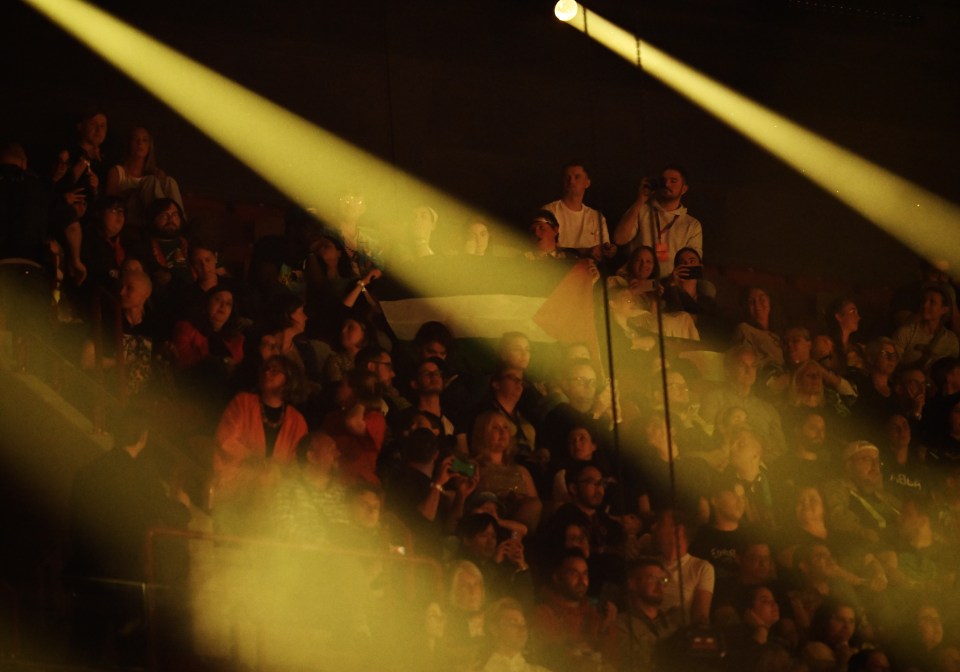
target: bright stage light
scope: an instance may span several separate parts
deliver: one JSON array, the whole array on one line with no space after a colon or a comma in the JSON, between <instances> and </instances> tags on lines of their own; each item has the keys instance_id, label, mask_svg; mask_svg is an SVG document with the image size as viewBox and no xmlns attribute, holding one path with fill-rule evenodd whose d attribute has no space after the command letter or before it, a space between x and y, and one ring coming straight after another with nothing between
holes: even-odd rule
<instances>
[{"instance_id":1,"label":"bright stage light","mask_svg":"<svg viewBox=\"0 0 960 672\"><path fill-rule=\"evenodd\" d=\"M960 272L960 246L956 242L960 228L960 207L953 203L871 162L749 99L688 66L582 6L577 19L568 23L636 66L639 48L644 70L792 167L807 178L926 258L946 260L954 277Z\"/></svg>"},{"instance_id":2,"label":"bright stage light","mask_svg":"<svg viewBox=\"0 0 960 672\"><path fill-rule=\"evenodd\" d=\"M565 22L569 21L577 15L578 9L578 3L574 0L558 0L554 9L555 14L558 19Z\"/></svg>"}]
</instances>

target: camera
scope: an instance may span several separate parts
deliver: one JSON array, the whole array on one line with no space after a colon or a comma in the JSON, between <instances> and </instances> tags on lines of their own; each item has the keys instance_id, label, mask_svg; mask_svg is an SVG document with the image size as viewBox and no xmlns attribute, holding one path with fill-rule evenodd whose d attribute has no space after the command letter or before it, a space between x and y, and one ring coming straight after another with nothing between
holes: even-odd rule
<instances>
[{"instance_id":1,"label":"camera","mask_svg":"<svg viewBox=\"0 0 960 672\"><path fill-rule=\"evenodd\" d=\"M664 183L662 177L656 176L658 177L645 177L641 179L641 184L645 185L652 191L659 191L664 187Z\"/></svg>"}]
</instances>

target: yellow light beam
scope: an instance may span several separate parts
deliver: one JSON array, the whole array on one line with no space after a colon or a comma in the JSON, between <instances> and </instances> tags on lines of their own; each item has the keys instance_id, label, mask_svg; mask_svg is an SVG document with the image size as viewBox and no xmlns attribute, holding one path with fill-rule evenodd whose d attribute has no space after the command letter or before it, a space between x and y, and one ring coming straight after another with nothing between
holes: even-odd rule
<instances>
[{"instance_id":1,"label":"yellow light beam","mask_svg":"<svg viewBox=\"0 0 960 672\"><path fill-rule=\"evenodd\" d=\"M400 219L413 205L426 204L443 213L447 221L464 222L478 211L439 190L408 175L278 105L241 86L82 0L23 0L139 84L301 206L314 207L327 222L337 221L333 206L341 192L359 185L366 194L387 203L403 204L395 209ZM528 243L504 226L496 227L496 242L524 249Z\"/></svg>"},{"instance_id":2,"label":"yellow light beam","mask_svg":"<svg viewBox=\"0 0 960 672\"><path fill-rule=\"evenodd\" d=\"M656 78L792 167L826 191L928 259L946 261L952 275L956 276L960 268L960 207L953 203L819 136L787 118L770 110L704 75L581 5L568 23L626 60L636 65L638 48L642 57L642 68Z\"/></svg>"}]
</instances>

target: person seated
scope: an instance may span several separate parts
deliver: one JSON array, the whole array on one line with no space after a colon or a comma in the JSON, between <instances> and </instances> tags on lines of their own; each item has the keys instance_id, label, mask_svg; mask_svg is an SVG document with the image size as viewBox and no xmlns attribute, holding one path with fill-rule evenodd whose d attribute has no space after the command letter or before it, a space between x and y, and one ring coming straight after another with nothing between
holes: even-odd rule
<instances>
[{"instance_id":1,"label":"person seated","mask_svg":"<svg viewBox=\"0 0 960 672\"><path fill-rule=\"evenodd\" d=\"M161 198L154 201L147 210L146 236L144 242L147 248L144 254L148 261L149 271L157 287L181 290L193 281L188 260L189 245L184 233L185 218L181 206L175 201L169 198Z\"/></svg>"},{"instance_id":2,"label":"person seated","mask_svg":"<svg viewBox=\"0 0 960 672\"><path fill-rule=\"evenodd\" d=\"M833 534L843 535L847 541L869 552L878 552L891 549L899 515L900 503L895 497L885 491L878 447L866 441L853 441L845 447L842 455L843 475L822 485L828 527Z\"/></svg>"},{"instance_id":3,"label":"person seated","mask_svg":"<svg viewBox=\"0 0 960 672\"><path fill-rule=\"evenodd\" d=\"M960 462L960 401L956 401L952 407L941 431L936 433L929 450L929 456L931 464L943 469L952 467Z\"/></svg>"},{"instance_id":4,"label":"person seated","mask_svg":"<svg viewBox=\"0 0 960 672\"><path fill-rule=\"evenodd\" d=\"M944 357L957 357L960 353L960 341L955 333L949 329L952 308L956 302L955 291L951 285L943 283L931 283L923 286L922 303L919 310L910 321L896 330L892 337L902 364L919 364L926 372L937 359Z\"/></svg>"},{"instance_id":5,"label":"person seated","mask_svg":"<svg viewBox=\"0 0 960 672\"><path fill-rule=\"evenodd\" d=\"M746 508L746 494L742 483L728 475L715 477L709 492L711 516L710 523L699 528L690 546L691 555L707 560L714 566L717 581L733 577L740 572L737 554L745 538L745 532L741 526Z\"/></svg>"},{"instance_id":6,"label":"person seated","mask_svg":"<svg viewBox=\"0 0 960 672\"><path fill-rule=\"evenodd\" d=\"M708 561L690 555L689 550L687 518L680 511L667 507L657 511L649 533L640 540L641 551L662 561L669 578L664 591L663 610L679 607L683 609L685 623L708 624L710 620L711 605L715 584L715 570ZM681 571L683 586L683 599L682 603L679 584Z\"/></svg>"},{"instance_id":7,"label":"person seated","mask_svg":"<svg viewBox=\"0 0 960 672\"><path fill-rule=\"evenodd\" d=\"M902 501L911 496L930 495L933 489L934 474L927 463L928 447L913 441L913 433L908 419L901 414L892 414L887 420L884 426L884 436L879 445L885 480L885 489Z\"/></svg>"},{"instance_id":8,"label":"person seated","mask_svg":"<svg viewBox=\"0 0 960 672\"><path fill-rule=\"evenodd\" d=\"M636 510L645 521L649 521L655 512L673 502L694 520L705 522L709 516L709 508L705 498L710 480L710 472L707 464L696 458L686 458L671 429L668 433L665 418L661 412L651 411L640 418L630 429L629 437L631 450L623 455L624 489L627 508L631 511Z\"/></svg>"},{"instance_id":9,"label":"person seated","mask_svg":"<svg viewBox=\"0 0 960 672\"><path fill-rule=\"evenodd\" d=\"M737 571L735 575L717 579L711 605L711 620L719 625L735 622L740 615L750 607L749 596L756 588L767 587L782 605L787 603L786 597L787 591L782 581L777 578L775 564L771 553L770 542L765 538L752 532L741 538L737 551Z\"/></svg>"},{"instance_id":10,"label":"person seated","mask_svg":"<svg viewBox=\"0 0 960 672\"><path fill-rule=\"evenodd\" d=\"M117 334L115 312L108 307L102 311L101 339L97 344L92 337L84 343L81 355L81 367L85 369L116 367L119 360L123 362L126 394L135 394L145 391L153 380L154 357L163 339L163 329L148 301L152 293L152 284L148 275L141 270L132 270L121 274L119 303L120 329ZM121 346L121 352L117 352L116 345Z\"/></svg>"},{"instance_id":11,"label":"person seated","mask_svg":"<svg viewBox=\"0 0 960 672\"><path fill-rule=\"evenodd\" d=\"M480 414L476 419L470 445L470 454L478 461L480 469L480 482L477 487L483 492L493 492L507 507L508 517L516 519L531 529L536 529L543 507L530 473L525 467L514 463L516 450L515 427L506 415L498 411L489 411Z\"/></svg>"},{"instance_id":12,"label":"person seated","mask_svg":"<svg viewBox=\"0 0 960 672\"><path fill-rule=\"evenodd\" d=\"M519 602L510 598L501 598L488 608L485 618L486 628L490 642L490 650L489 657L482 661L482 667L478 668L482 672L552 672L546 668L527 662L524 654L528 638L528 629L522 606Z\"/></svg>"},{"instance_id":13,"label":"person seated","mask_svg":"<svg viewBox=\"0 0 960 672\"><path fill-rule=\"evenodd\" d=\"M381 410L390 423L394 420L389 414L402 412L410 407L410 402L404 397L400 393L394 385L396 374L393 364L393 359L390 351L377 344L371 344L358 351L354 359L355 369L369 371L375 373L383 391L383 406Z\"/></svg>"},{"instance_id":14,"label":"person seated","mask_svg":"<svg viewBox=\"0 0 960 672\"><path fill-rule=\"evenodd\" d=\"M455 458L451 455L441 456L439 438L430 430L421 428L411 431L402 441L403 465L389 479L385 479L386 507L402 521L410 531L414 542L413 553L440 556L441 533L453 530L464 513L467 499L477 486L478 478L455 473L452 469Z\"/></svg>"},{"instance_id":15,"label":"person seated","mask_svg":"<svg viewBox=\"0 0 960 672\"><path fill-rule=\"evenodd\" d=\"M739 429L731 434L729 464L725 472L743 485L746 497L746 508L744 522L752 526L759 526L764 533L770 533L779 528L780 524L773 496L774 486L764 460L764 446L759 437L748 429Z\"/></svg>"},{"instance_id":16,"label":"person seated","mask_svg":"<svg viewBox=\"0 0 960 672\"><path fill-rule=\"evenodd\" d=\"M664 291L665 313L686 312L692 316L701 335L705 341L719 345L725 337L724 322L721 318L717 298L717 290L713 283L703 278L703 264L701 256L694 248L684 247L677 251L674 257L674 267Z\"/></svg>"},{"instance_id":17,"label":"person seated","mask_svg":"<svg viewBox=\"0 0 960 672\"><path fill-rule=\"evenodd\" d=\"M604 473L611 473L610 460L606 453L599 450L595 436L596 432L593 423L584 422L574 424L568 432L565 457L558 456L554 462L558 467L554 474L551 492L551 511L571 501L566 482L567 469L581 463L591 463L595 465Z\"/></svg>"},{"instance_id":18,"label":"person seated","mask_svg":"<svg viewBox=\"0 0 960 672\"><path fill-rule=\"evenodd\" d=\"M748 345L752 347L757 356L757 364L760 369L765 369L769 364L779 367L784 364L783 347L778 333L771 328L771 301L769 293L765 289L758 287L752 287L747 290L745 297L747 320L737 325L732 341L733 345Z\"/></svg>"},{"instance_id":19,"label":"person seated","mask_svg":"<svg viewBox=\"0 0 960 672\"><path fill-rule=\"evenodd\" d=\"M465 428L456 424L446 415L447 406L442 397L447 369L444 359L434 357L422 360L415 370L415 377L409 383L412 394L410 398L411 406L401 413L397 414L397 426L403 426L416 414L426 412L440 419L443 437L454 445L458 454L465 455L469 452Z\"/></svg>"},{"instance_id":20,"label":"person seated","mask_svg":"<svg viewBox=\"0 0 960 672\"><path fill-rule=\"evenodd\" d=\"M125 209L120 199L108 196L100 199L90 209L88 223L83 232L80 255L82 263L86 270L86 285L93 294L100 290L113 293L120 287L120 272L128 253L121 234L125 226ZM100 297L91 296L90 301L96 300Z\"/></svg>"},{"instance_id":21,"label":"person seated","mask_svg":"<svg viewBox=\"0 0 960 672\"><path fill-rule=\"evenodd\" d=\"M757 379L758 357L750 345L741 345L726 351L724 359L724 366L726 385L712 390L704 395L701 407L701 416L707 419L718 418L720 412L731 407L741 408L746 414L748 426L762 438L766 449L765 458L772 465L786 452L786 443L782 428L780 415L770 403L758 397L754 390Z\"/></svg>"},{"instance_id":22,"label":"person seated","mask_svg":"<svg viewBox=\"0 0 960 672\"><path fill-rule=\"evenodd\" d=\"M540 445L550 451L551 455L558 458L566 453L565 448L570 429L576 424L593 424L599 435L594 437L602 448L612 444L607 427L612 428L613 419L611 397L609 385L599 392L597 371L592 361L587 358L573 358L564 362L558 385L561 401L546 413L543 424L542 440Z\"/></svg>"},{"instance_id":23,"label":"person seated","mask_svg":"<svg viewBox=\"0 0 960 672\"><path fill-rule=\"evenodd\" d=\"M779 496L775 495L775 503L779 505L786 501L793 502L793 497L801 484L821 482L828 479L832 473L834 448L832 440L828 440L827 424L822 414L816 409L809 409L795 416L794 421L789 428L790 452L781 458L771 469L771 478L781 491Z\"/></svg>"},{"instance_id":24,"label":"person seated","mask_svg":"<svg viewBox=\"0 0 960 672\"><path fill-rule=\"evenodd\" d=\"M363 194L358 189L350 189L343 192L338 198L335 228L343 242L352 277L362 277L381 265L382 251L378 242L367 228L359 225L366 212L367 202Z\"/></svg>"},{"instance_id":25,"label":"person seated","mask_svg":"<svg viewBox=\"0 0 960 672\"><path fill-rule=\"evenodd\" d=\"M467 560L457 560L448 568L449 586L446 602L446 610L448 615L447 634L452 654L463 661L474 658L484 641L485 629L485 610L487 603L487 596L483 573L474 563Z\"/></svg>"},{"instance_id":26,"label":"person seated","mask_svg":"<svg viewBox=\"0 0 960 672\"><path fill-rule=\"evenodd\" d=\"M865 371L851 373L851 380L858 390L857 402L853 405L851 421L858 430L861 437L875 439L879 437L879 429L887 418L899 408L898 400L894 388L899 357L895 344L892 339L881 337L872 340L867 344L865 358ZM916 412L922 414L922 400Z\"/></svg>"},{"instance_id":27,"label":"person seated","mask_svg":"<svg viewBox=\"0 0 960 672\"><path fill-rule=\"evenodd\" d=\"M402 235L394 242L391 257L394 263L403 264L412 264L418 259L435 255L431 240L436 230L439 216L436 210L426 205L418 205L410 212L409 219L402 226Z\"/></svg>"},{"instance_id":28,"label":"person seated","mask_svg":"<svg viewBox=\"0 0 960 672\"><path fill-rule=\"evenodd\" d=\"M301 544L320 544L328 541L330 525L347 523L347 513L344 500L346 490L337 478L339 451L334 440L324 432L315 431L302 436L296 447L296 466L285 474L270 497L267 530L271 537L284 541Z\"/></svg>"},{"instance_id":29,"label":"person seated","mask_svg":"<svg viewBox=\"0 0 960 672\"><path fill-rule=\"evenodd\" d=\"M587 597L590 576L587 560L579 549L569 549L554 561L549 585L544 588L541 600L531 616L531 633L536 646L534 657L553 670L581 670L582 661L601 659L603 650L611 650L616 632L614 625L617 617L617 608L611 603L606 601L595 607Z\"/></svg>"},{"instance_id":30,"label":"person seated","mask_svg":"<svg viewBox=\"0 0 960 672\"><path fill-rule=\"evenodd\" d=\"M476 217L469 220L463 232L460 249L457 251L469 256L485 256L489 247L490 239L489 227L484 219Z\"/></svg>"},{"instance_id":31,"label":"person seated","mask_svg":"<svg viewBox=\"0 0 960 672\"><path fill-rule=\"evenodd\" d=\"M127 134L124 154L120 163L114 165L107 171L106 194L121 199L128 211L131 226L136 229L143 227L145 214L155 199L168 198L177 203L182 212L183 203L178 183L164 172L157 164L154 139L147 129L136 125Z\"/></svg>"},{"instance_id":32,"label":"person seated","mask_svg":"<svg viewBox=\"0 0 960 672\"><path fill-rule=\"evenodd\" d=\"M934 388L929 396L925 396L925 401L920 422L921 428L921 434L917 438L928 443L938 435L942 436L944 429L947 425L947 419L953 407L960 399L960 357L946 357L938 360L931 366L929 378Z\"/></svg>"},{"instance_id":33,"label":"person seated","mask_svg":"<svg viewBox=\"0 0 960 672\"><path fill-rule=\"evenodd\" d=\"M527 562L523 541L515 535L500 528L494 517L486 513L473 513L464 516L460 520L456 530L456 535L458 540L457 557L472 563L482 572L487 592L491 598L509 596L528 604L532 601L533 593L532 579Z\"/></svg>"},{"instance_id":34,"label":"person seated","mask_svg":"<svg viewBox=\"0 0 960 672\"><path fill-rule=\"evenodd\" d=\"M205 309L207 301L207 292L223 281L229 282L226 270L218 265L218 252L210 241L198 239L192 239L189 243L189 265L193 281L184 287L176 301L179 316L188 318L196 314L195 311Z\"/></svg>"},{"instance_id":35,"label":"person seated","mask_svg":"<svg viewBox=\"0 0 960 672\"><path fill-rule=\"evenodd\" d=\"M615 649L604 651L604 661L611 661L618 669L653 670L655 661L659 659L657 649L661 642L667 641L682 624L679 607L664 609L665 590L670 582L669 573L661 561L654 558L641 558L629 564L626 571L627 610L617 616Z\"/></svg>"},{"instance_id":36,"label":"person seated","mask_svg":"<svg viewBox=\"0 0 960 672\"><path fill-rule=\"evenodd\" d=\"M380 485L377 469L378 461L386 435L386 421L381 410L382 400L380 385L375 375L368 371L350 371L340 382L335 391L336 408L327 413L322 422L322 428L334 438L340 451L340 471L345 483L352 484L360 481Z\"/></svg>"},{"instance_id":37,"label":"person seated","mask_svg":"<svg viewBox=\"0 0 960 672\"><path fill-rule=\"evenodd\" d=\"M243 359L243 349L244 339L236 323L234 307L235 298L233 289L228 285L218 284L208 291L204 311L194 315L192 319L179 321L174 325L173 336L171 342L174 352L174 368L182 372L198 366L212 357L224 368L224 380Z\"/></svg>"},{"instance_id":38,"label":"person seated","mask_svg":"<svg viewBox=\"0 0 960 672\"><path fill-rule=\"evenodd\" d=\"M635 515L612 516L606 511L610 508L605 505L607 477L595 466L587 461L569 466L566 472L566 481L570 502L562 506L544 522L538 533L545 539L557 539L572 523L589 531L590 561L595 587L601 591L609 584L619 585L623 581L623 559L635 556L641 525L639 518Z\"/></svg>"},{"instance_id":39,"label":"person seated","mask_svg":"<svg viewBox=\"0 0 960 672\"><path fill-rule=\"evenodd\" d=\"M524 254L525 258L529 260L558 259L572 259L576 257L572 252L559 247L559 224L554 213L548 210L539 210L531 217L527 228L531 238L532 249Z\"/></svg>"},{"instance_id":40,"label":"person seated","mask_svg":"<svg viewBox=\"0 0 960 672\"><path fill-rule=\"evenodd\" d=\"M373 334L374 330L372 326L354 317L347 317L342 320L338 338L332 352L327 358L323 365L323 385L340 382L348 371L354 370L355 357L360 350L372 344L374 340Z\"/></svg>"},{"instance_id":41,"label":"person seated","mask_svg":"<svg viewBox=\"0 0 960 672\"><path fill-rule=\"evenodd\" d=\"M831 425L842 438L849 438L856 435L848 420L851 414L851 407L856 401L855 393L852 388L846 387L852 395L846 396L827 384L827 379L835 380L839 379L842 388L847 383L813 360L807 360L799 365L790 375L790 381L781 404L781 417L788 422L796 422L795 418L813 409L828 417Z\"/></svg>"},{"instance_id":42,"label":"person seated","mask_svg":"<svg viewBox=\"0 0 960 672\"><path fill-rule=\"evenodd\" d=\"M865 344L857 339L861 319L859 311L855 301L848 297L844 297L834 302L827 310L827 324L826 335L832 342L836 356L827 361L820 362L828 369L840 374L849 369L865 370L866 366L866 355Z\"/></svg>"},{"instance_id":43,"label":"person seated","mask_svg":"<svg viewBox=\"0 0 960 672\"><path fill-rule=\"evenodd\" d=\"M784 398L791 389L791 383L798 369L804 365L812 367L811 361L821 367L820 375L825 386L832 390L844 400L852 404L857 395L856 388L837 372L821 364L819 360L812 358L813 342L809 330L804 327L793 326L786 329L783 334L784 354L784 363L783 367L769 366L765 372L764 386L772 398Z\"/></svg>"},{"instance_id":44,"label":"person seated","mask_svg":"<svg viewBox=\"0 0 960 672\"><path fill-rule=\"evenodd\" d=\"M301 438L308 433L304 417L290 404L300 383L296 369L288 360L280 356L272 356L261 365L258 392L242 392L236 395L223 412L216 434L219 447L214 458L214 471L219 489L229 496L235 485L242 487L241 477L251 469L255 472L262 472L267 465L283 465L293 463L296 457L296 447Z\"/></svg>"},{"instance_id":45,"label":"person seated","mask_svg":"<svg viewBox=\"0 0 960 672\"><path fill-rule=\"evenodd\" d=\"M834 669L847 670L847 663L860 649L862 642L860 631L860 618L855 604L847 601L827 600L815 611L811 624L808 643L804 646L801 655L818 660L820 665L832 665Z\"/></svg>"}]
</instances>

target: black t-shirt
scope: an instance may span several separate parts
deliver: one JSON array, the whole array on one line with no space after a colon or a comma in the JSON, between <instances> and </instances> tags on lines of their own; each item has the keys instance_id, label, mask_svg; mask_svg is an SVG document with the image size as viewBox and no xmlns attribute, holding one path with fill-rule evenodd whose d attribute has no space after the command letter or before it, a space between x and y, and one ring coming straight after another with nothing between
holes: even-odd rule
<instances>
[{"instance_id":1,"label":"black t-shirt","mask_svg":"<svg viewBox=\"0 0 960 672\"><path fill-rule=\"evenodd\" d=\"M700 528L689 548L690 554L708 561L715 567L717 579L731 577L737 575L739 568L737 550L744 537L743 529L728 531L720 530L712 526L705 526Z\"/></svg>"}]
</instances>

